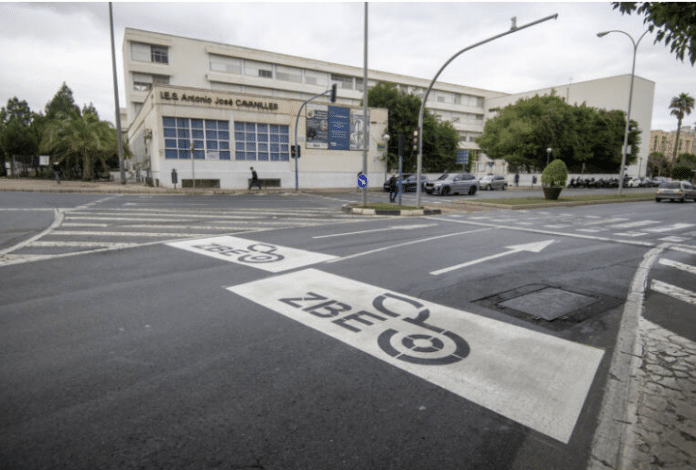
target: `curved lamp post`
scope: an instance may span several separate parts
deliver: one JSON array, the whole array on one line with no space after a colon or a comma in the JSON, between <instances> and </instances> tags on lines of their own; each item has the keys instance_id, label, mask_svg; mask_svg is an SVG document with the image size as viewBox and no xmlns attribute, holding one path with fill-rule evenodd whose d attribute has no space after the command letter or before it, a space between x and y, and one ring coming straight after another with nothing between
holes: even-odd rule
<instances>
[{"instance_id":1,"label":"curved lamp post","mask_svg":"<svg viewBox=\"0 0 696 470\"><path fill-rule=\"evenodd\" d=\"M623 189L624 178L628 140L630 125L630 120L632 101L635 66L637 50L638 45L643 37L649 32L647 31L644 32L636 42L631 35L621 30L611 30L608 31L597 33L597 36L601 38L610 33L615 32L625 34L631 41L634 47L632 67L629 92L628 108L627 109L626 125L623 148L622 149L622 157L619 182L618 195L622 195Z\"/></svg>"},{"instance_id":2,"label":"curved lamp post","mask_svg":"<svg viewBox=\"0 0 696 470\"><path fill-rule=\"evenodd\" d=\"M516 17L512 17L512 25L510 30L482 41L461 50L449 59L439 70L432 80L423 97L419 113L418 128L418 145L417 168L417 181L420 181L422 170L422 154L423 132L423 120L426 100L434 84L441 73L454 59L463 53L474 48L502 37L551 19L557 19L558 14L549 16L522 26L516 26ZM421 187L419 183L417 186L417 207L421 207Z\"/></svg>"}]
</instances>

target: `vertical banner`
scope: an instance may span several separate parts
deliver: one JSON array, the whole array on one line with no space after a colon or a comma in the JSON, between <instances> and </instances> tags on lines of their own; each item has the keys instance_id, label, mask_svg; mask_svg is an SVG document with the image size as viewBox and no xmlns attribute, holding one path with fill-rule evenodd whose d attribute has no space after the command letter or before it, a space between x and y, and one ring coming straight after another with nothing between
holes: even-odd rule
<instances>
[{"instance_id":1,"label":"vertical banner","mask_svg":"<svg viewBox=\"0 0 696 470\"><path fill-rule=\"evenodd\" d=\"M333 106L329 106L329 148L333 150L349 150L350 148L349 142L350 120L350 109L348 108Z\"/></svg>"},{"instance_id":2,"label":"vertical banner","mask_svg":"<svg viewBox=\"0 0 696 470\"><path fill-rule=\"evenodd\" d=\"M364 145L365 137L369 132L369 127L366 127L366 122L370 121L363 118L363 110L357 109L350 109L350 150L362 150ZM369 117L369 111L368 113L368 119ZM366 128L368 132L366 133Z\"/></svg>"},{"instance_id":3,"label":"vertical banner","mask_svg":"<svg viewBox=\"0 0 696 470\"><path fill-rule=\"evenodd\" d=\"M329 110L327 105L315 104L307 104L306 125L306 148L321 149L328 149L329 135Z\"/></svg>"}]
</instances>

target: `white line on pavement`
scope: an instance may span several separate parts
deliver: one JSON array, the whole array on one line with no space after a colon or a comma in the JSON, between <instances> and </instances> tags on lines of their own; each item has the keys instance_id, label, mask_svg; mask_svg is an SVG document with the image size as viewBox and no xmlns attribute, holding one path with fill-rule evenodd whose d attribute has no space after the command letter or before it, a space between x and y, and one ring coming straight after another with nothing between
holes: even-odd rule
<instances>
[{"instance_id":1,"label":"white line on pavement","mask_svg":"<svg viewBox=\"0 0 696 470\"><path fill-rule=\"evenodd\" d=\"M691 304L696 306L696 293L658 280L652 280L651 285L652 290Z\"/></svg>"},{"instance_id":2,"label":"white line on pavement","mask_svg":"<svg viewBox=\"0 0 696 470\"><path fill-rule=\"evenodd\" d=\"M437 226L437 224L421 224L417 225L411 225L393 226L384 228L367 230L351 232L317 236L311 237L314 239L318 239L334 237L350 235L369 233L374 232L394 230L399 230L397 229L406 230L424 228L430 227Z\"/></svg>"},{"instance_id":3,"label":"white line on pavement","mask_svg":"<svg viewBox=\"0 0 696 470\"><path fill-rule=\"evenodd\" d=\"M663 258L659 260L659 264L666 266L671 267L694 274L696 274L696 267L676 261L668 259Z\"/></svg>"},{"instance_id":4,"label":"white line on pavement","mask_svg":"<svg viewBox=\"0 0 696 470\"><path fill-rule=\"evenodd\" d=\"M13 246L0 251L0 256L20 249L35 241L52 232L61 225L63 221L64 215L63 211L59 209L55 209L55 217L53 223L47 229L36 235Z\"/></svg>"}]
</instances>

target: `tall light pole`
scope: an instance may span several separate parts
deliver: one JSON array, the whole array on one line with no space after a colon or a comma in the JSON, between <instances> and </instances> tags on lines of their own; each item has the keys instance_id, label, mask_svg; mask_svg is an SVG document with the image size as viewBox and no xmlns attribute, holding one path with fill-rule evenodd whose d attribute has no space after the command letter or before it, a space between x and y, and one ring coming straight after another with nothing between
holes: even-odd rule
<instances>
[{"instance_id":1,"label":"tall light pole","mask_svg":"<svg viewBox=\"0 0 696 470\"><path fill-rule=\"evenodd\" d=\"M419 112L418 129L418 143L417 172L416 181L420 182L422 170L422 155L423 133L423 121L425 106L428 96L435 82L444 69L457 57L463 53L474 48L502 37L551 19L557 19L558 14L552 15L519 27L516 24L516 17L512 17L512 25L510 30L482 41L465 48L459 51L444 64L433 78L422 99L421 107ZM421 185L417 184L416 188L417 203L417 207L421 207Z\"/></svg>"},{"instance_id":2,"label":"tall light pole","mask_svg":"<svg viewBox=\"0 0 696 470\"><path fill-rule=\"evenodd\" d=\"M362 173L367 177L367 158L369 139L368 96L368 2L365 2L364 7L364 58L363 81L363 148ZM361 202L362 207L367 207L367 184L362 189L362 195Z\"/></svg>"},{"instance_id":3,"label":"tall light pole","mask_svg":"<svg viewBox=\"0 0 696 470\"><path fill-rule=\"evenodd\" d=\"M115 117L117 129L118 151L120 172L120 181L122 185L126 183L124 166L122 142L122 133L120 115L120 108L118 92L115 51L112 12L112 2L109 2L109 10L110 30L111 40L112 62L114 93L116 111L115 113Z\"/></svg>"},{"instance_id":4,"label":"tall light pole","mask_svg":"<svg viewBox=\"0 0 696 470\"><path fill-rule=\"evenodd\" d=\"M637 50L638 45L642 39L649 31L645 31L636 42L630 34L620 30L611 30L608 31L597 33L597 36L601 38L612 32L616 32L624 34L631 40L634 48L630 83L628 104L626 120L626 125L623 148L622 149L622 157L619 182L618 195L622 195L623 191L624 176L628 143L628 139L630 127L630 121L632 102L633 87L634 79Z\"/></svg>"}]
</instances>

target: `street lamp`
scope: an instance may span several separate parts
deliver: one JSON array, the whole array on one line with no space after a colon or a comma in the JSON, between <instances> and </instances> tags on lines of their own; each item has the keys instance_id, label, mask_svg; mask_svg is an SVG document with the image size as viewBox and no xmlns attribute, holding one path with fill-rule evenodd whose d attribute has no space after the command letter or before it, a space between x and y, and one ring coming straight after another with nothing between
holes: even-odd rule
<instances>
[{"instance_id":1,"label":"street lamp","mask_svg":"<svg viewBox=\"0 0 696 470\"><path fill-rule=\"evenodd\" d=\"M626 156L628 145L628 138L630 126L630 120L632 101L633 88L636 58L638 45L642 39L649 31L645 31L636 42L630 34L620 30L611 30L608 31L597 33L597 36L601 38L612 32L616 32L624 34L630 39L634 47L631 77L630 84L628 105L626 121L626 125L623 148L622 149L622 158L619 182L618 195L622 195L626 160Z\"/></svg>"},{"instance_id":2,"label":"street lamp","mask_svg":"<svg viewBox=\"0 0 696 470\"><path fill-rule=\"evenodd\" d=\"M437 79L444 69L458 56L467 51L484 44L512 33L517 32L529 27L546 21L552 19L557 19L558 13L550 16L540 19L519 27L516 24L516 17L512 19L512 26L510 30L479 42L463 49L458 52L447 61L440 69L432 80L423 97L419 113L418 124L418 129L420 132L416 134L418 142L417 169L416 181L420 182L422 169L423 122L425 106L428 96ZM417 207L421 207L421 185L417 184L416 196L417 198Z\"/></svg>"},{"instance_id":3,"label":"street lamp","mask_svg":"<svg viewBox=\"0 0 696 470\"><path fill-rule=\"evenodd\" d=\"M553 149L549 147L549 148L546 149L547 155L547 167L549 164L550 155L553 150Z\"/></svg>"}]
</instances>

